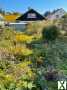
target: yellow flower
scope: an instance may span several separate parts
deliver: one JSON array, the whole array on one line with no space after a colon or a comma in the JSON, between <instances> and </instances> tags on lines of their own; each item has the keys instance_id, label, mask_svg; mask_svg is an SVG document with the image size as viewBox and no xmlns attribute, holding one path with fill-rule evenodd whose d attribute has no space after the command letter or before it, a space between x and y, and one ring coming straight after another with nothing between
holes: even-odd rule
<instances>
[{"instance_id":1,"label":"yellow flower","mask_svg":"<svg viewBox=\"0 0 67 90\"><path fill-rule=\"evenodd\" d=\"M31 42L33 38L33 36L29 36L24 34L17 34L16 36L16 40L20 42Z\"/></svg>"},{"instance_id":2,"label":"yellow flower","mask_svg":"<svg viewBox=\"0 0 67 90\"><path fill-rule=\"evenodd\" d=\"M12 75L6 75L5 78L7 81L13 81L13 79Z\"/></svg>"}]
</instances>

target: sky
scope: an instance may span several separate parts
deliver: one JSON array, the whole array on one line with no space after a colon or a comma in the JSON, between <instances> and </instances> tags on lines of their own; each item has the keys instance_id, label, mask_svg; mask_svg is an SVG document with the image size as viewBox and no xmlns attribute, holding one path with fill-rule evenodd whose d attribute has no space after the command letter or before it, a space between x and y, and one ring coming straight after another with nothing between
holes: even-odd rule
<instances>
[{"instance_id":1,"label":"sky","mask_svg":"<svg viewBox=\"0 0 67 90\"><path fill-rule=\"evenodd\" d=\"M12 11L24 13L25 12L29 9L27 8L30 7L34 9L43 14L43 13L47 11L51 11L58 8L62 8L66 10L67 12L67 0L0 0L0 8L1 8L7 11Z\"/></svg>"}]
</instances>

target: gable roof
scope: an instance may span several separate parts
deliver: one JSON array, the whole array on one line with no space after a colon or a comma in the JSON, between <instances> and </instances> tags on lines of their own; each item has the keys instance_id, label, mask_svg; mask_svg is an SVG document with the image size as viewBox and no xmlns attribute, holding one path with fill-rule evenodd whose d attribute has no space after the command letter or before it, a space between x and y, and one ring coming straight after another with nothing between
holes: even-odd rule
<instances>
[{"instance_id":1,"label":"gable roof","mask_svg":"<svg viewBox=\"0 0 67 90\"><path fill-rule=\"evenodd\" d=\"M15 20L24 21L33 21L40 20L44 20L45 19L44 16L43 16L33 9L31 9L25 13ZM32 13L32 17L31 15ZM34 14L36 15L33 15ZM29 16L29 17L28 18L28 16ZM30 16L31 16L31 17L30 18Z\"/></svg>"},{"instance_id":2,"label":"gable roof","mask_svg":"<svg viewBox=\"0 0 67 90\"><path fill-rule=\"evenodd\" d=\"M51 13L54 14L58 12L62 11L66 13L66 11L62 8L55 10Z\"/></svg>"}]
</instances>

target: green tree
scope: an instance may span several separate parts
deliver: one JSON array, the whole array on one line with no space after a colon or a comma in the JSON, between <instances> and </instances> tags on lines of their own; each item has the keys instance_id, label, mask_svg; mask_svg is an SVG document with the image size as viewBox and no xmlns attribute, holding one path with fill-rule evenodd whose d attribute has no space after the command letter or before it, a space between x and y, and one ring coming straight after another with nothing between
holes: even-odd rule
<instances>
[{"instance_id":1,"label":"green tree","mask_svg":"<svg viewBox=\"0 0 67 90\"><path fill-rule=\"evenodd\" d=\"M42 35L44 40L45 39L48 41L53 41L58 37L59 33L59 31L57 27L53 25L51 26L50 26L43 28Z\"/></svg>"},{"instance_id":2,"label":"green tree","mask_svg":"<svg viewBox=\"0 0 67 90\"><path fill-rule=\"evenodd\" d=\"M50 11L46 11L44 14L45 18L46 17L52 13Z\"/></svg>"}]
</instances>

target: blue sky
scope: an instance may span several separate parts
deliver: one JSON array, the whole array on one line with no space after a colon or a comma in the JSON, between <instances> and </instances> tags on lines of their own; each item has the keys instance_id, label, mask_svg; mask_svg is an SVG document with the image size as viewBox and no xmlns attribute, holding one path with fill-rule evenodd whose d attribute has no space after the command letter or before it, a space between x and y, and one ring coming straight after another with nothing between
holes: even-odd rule
<instances>
[{"instance_id":1,"label":"blue sky","mask_svg":"<svg viewBox=\"0 0 67 90\"><path fill-rule=\"evenodd\" d=\"M7 11L14 11L23 13L28 9L26 8L30 7L40 12L41 13L43 13L48 10L52 11L53 10L59 8L64 8L67 12L67 0L0 0L0 8L2 8L6 10Z\"/></svg>"}]
</instances>

